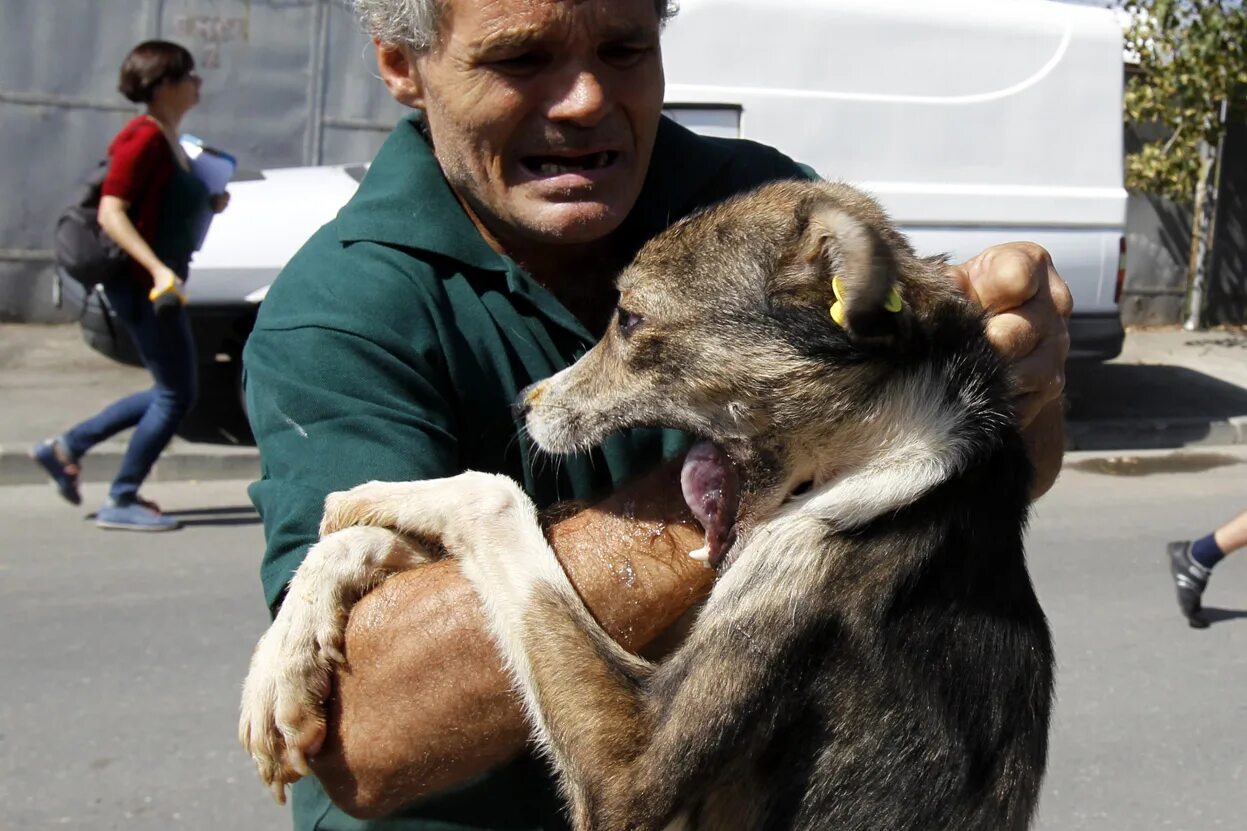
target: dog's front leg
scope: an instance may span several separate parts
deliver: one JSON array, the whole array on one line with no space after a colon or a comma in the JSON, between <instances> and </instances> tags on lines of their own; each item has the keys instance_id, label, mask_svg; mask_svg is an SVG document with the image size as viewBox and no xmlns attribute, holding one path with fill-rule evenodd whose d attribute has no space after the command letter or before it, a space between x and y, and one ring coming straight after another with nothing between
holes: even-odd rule
<instances>
[{"instance_id":1,"label":"dog's front leg","mask_svg":"<svg viewBox=\"0 0 1247 831\"><path fill-rule=\"evenodd\" d=\"M347 527L326 535L310 550L291 581L287 595L272 624L257 644L243 688L239 725L239 739L252 756L261 780L270 788L279 803L285 800L285 786L309 772L306 759L318 751L326 732L323 703L328 694L334 668L343 662L342 643L347 616L355 601L387 575L431 559L420 546L384 527ZM345 525L345 515L335 519Z\"/></svg>"},{"instance_id":2,"label":"dog's front leg","mask_svg":"<svg viewBox=\"0 0 1247 831\"><path fill-rule=\"evenodd\" d=\"M621 649L591 617L546 541L531 502L514 481L495 475L468 473L454 478L409 484L402 491L363 497L374 520L442 546L455 559L482 598L490 628L527 708L539 742L551 752L580 829L660 829L670 824L726 742L731 742L751 716L769 662L751 659L738 669L731 663L741 635L721 632L698 638L699 648L716 657L703 663L686 645L656 676L654 667ZM338 507L354 511L352 491Z\"/></svg>"}]
</instances>

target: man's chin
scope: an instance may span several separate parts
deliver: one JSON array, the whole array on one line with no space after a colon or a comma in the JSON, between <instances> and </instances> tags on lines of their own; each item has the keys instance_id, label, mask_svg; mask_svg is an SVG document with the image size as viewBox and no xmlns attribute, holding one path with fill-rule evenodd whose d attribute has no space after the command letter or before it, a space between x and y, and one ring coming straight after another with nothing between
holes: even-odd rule
<instances>
[{"instance_id":1,"label":"man's chin","mask_svg":"<svg viewBox=\"0 0 1247 831\"><path fill-rule=\"evenodd\" d=\"M628 213L615 205L586 201L553 203L544 201L539 203L523 205L519 217L530 236L552 244L584 244L603 239L618 228Z\"/></svg>"}]
</instances>

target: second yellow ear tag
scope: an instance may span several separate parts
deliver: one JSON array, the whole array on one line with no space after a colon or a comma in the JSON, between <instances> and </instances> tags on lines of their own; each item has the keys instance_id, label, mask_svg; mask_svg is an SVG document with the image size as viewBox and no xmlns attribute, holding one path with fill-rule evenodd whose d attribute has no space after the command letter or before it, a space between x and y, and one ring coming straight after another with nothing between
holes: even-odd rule
<instances>
[{"instance_id":1,"label":"second yellow ear tag","mask_svg":"<svg viewBox=\"0 0 1247 831\"><path fill-rule=\"evenodd\" d=\"M841 276L837 274L832 277L832 285L833 291L836 301L843 301L842 286Z\"/></svg>"},{"instance_id":2,"label":"second yellow ear tag","mask_svg":"<svg viewBox=\"0 0 1247 831\"><path fill-rule=\"evenodd\" d=\"M830 308L830 315L835 323L842 327L845 327L845 309L842 301L836 300Z\"/></svg>"}]
</instances>

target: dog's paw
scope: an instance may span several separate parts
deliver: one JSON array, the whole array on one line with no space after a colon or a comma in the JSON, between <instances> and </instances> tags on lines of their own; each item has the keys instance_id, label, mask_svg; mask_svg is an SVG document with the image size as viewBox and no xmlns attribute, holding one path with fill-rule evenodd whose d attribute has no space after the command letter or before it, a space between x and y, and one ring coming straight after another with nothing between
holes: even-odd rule
<instances>
[{"instance_id":1,"label":"dog's paw","mask_svg":"<svg viewBox=\"0 0 1247 831\"><path fill-rule=\"evenodd\" d=\"M517 522L532 523L536 522L536 511L531 501L515 481L505 476L469 471L453 477L404 483L369 482L346 491L330 494L326 501L320 529L322 537L352 526L373 526L391 529L401 534L442 545L445 553L454 554L460 545L478 538L484 532L512 527Z\"/></svg>"},{"instance_id":2,"label":"dog's paw","mask_svg":"<svg viewBox=\"0 0 1247 831\"><path fill-rule=\"evenodd\" d=\"M326 735L324 702L330 692L333 671L344 661L342 647L345 614L322 603L313 603L305 596L290 596L267 633L259 640L244 684L240 710L239 739L254 761L260 778L281 805L285 803L285 786L310 773L307 759L319 752Z\"/></svg>"}]
</instances>

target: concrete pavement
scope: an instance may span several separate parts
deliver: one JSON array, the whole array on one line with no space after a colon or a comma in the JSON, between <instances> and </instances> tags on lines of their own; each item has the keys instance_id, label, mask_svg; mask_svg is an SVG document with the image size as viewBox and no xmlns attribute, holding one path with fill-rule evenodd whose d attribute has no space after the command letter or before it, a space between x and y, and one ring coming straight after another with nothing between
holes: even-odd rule
<instances>
[{"instance_id":1,"label":"concrete pavement","mask_svg":"<svg viewBox=\"0 0 1247 831\"><path fill-rule=\"evenodd\" d=\"M1076 364L1069 366L1067 388L1069 407L1068 448L1083 450L1128 450L1247 444L1247 329L1222 329L1194 334L1172 328L1129 332L1122 356L1105 364ZM143 370L119 365L88 348L75 325L0 324L0 485L42 482L45 478L26 456L33 443L95 412L122 394L146 388L149 378ZM259 476L255 448L225 444L209 444L175 439L158 463L152 477L153 481L247 479ZM103 444L83 461L84 481L106 481L112 477L124 449L124 440Z\"/></svg>"}]
</instances>

